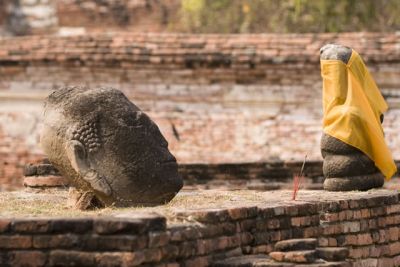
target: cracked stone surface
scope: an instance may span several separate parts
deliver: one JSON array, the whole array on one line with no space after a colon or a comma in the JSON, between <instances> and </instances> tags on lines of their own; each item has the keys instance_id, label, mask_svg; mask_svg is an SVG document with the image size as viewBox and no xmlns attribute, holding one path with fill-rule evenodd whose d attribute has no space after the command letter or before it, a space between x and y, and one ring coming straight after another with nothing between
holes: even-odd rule
<instances>
[{"instance_id":1,"label":"cracked stone surface","mask_svg":"<svg viewBox=\"0 0 400 267\"><path fill-rule=\"evenodd\" d=\"M161 133L158 127L149 117L130 101L119 90L108 88L65 87L58 89L48 96L45 102L44 125L41 137L41 144L50 161L70 182L82 195L95 197L104 206L149 206L163 204L170 201L183 186L183 182L178 173L178 166L175 158L168 149L168 143ZM89 197L83 197L88 201L93 202ZM90 205L79 205L83 207Z\"/></svg>"}]
</instances>

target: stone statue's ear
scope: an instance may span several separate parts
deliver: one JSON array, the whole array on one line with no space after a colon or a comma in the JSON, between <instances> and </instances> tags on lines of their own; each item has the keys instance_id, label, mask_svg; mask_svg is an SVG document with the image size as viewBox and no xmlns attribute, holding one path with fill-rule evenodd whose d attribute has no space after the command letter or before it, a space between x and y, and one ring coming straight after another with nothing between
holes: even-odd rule
<instances>
[{"instance_id":1,"label":"stone statue's ear","mask_svg":"<svg viewBox=\"0 0 400 267\"><path fill-rule=\"evenodd\" d=\"M87 156L87 152L83 144L76 140L70 140L66 145L66 153L69 160L73 168L82 178L84 180L89 183L94 190L102 193L107 196L111 195L112 191L107 181L95 171L96 170L91 169L90 163Z\"/></svg>"},{"instance_id":2,"label":"stone statue's ear","mask_svg":"<svg viewBox=\"0 0 400 267\"><path fill-rule=\"evenodd\" d=\"M90 167L90 165L87 158L87 153L85 148L83 144L80 142L76 140L70 140L66 145L66 153L71 165L75 171L79 174L83 176L89 171Z\"/></svg>"}]
</instances>

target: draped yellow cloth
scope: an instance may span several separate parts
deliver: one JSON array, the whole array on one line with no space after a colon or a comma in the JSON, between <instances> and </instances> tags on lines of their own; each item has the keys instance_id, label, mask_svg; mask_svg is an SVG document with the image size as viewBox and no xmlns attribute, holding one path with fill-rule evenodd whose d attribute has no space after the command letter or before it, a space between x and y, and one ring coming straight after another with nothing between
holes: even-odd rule
<instances>
[{"instance_id":1,"label":"draped yellow cloth","mask_svg":"<svg viewBox=\"0 0 400 267\"><path fill-rule=\"evenodd\" d=\"M393 176L397 169L389 149L385 142L383 131L380 121L380 115L386 111L388 107L377 86L358 53L354 49L347 65L340 60L321 60L321 73L323 80L323 110L324 114L323 123L323 129L325 133L338 139L364 152L375 164L388 180Z\"/></svg>"}]
</instances>

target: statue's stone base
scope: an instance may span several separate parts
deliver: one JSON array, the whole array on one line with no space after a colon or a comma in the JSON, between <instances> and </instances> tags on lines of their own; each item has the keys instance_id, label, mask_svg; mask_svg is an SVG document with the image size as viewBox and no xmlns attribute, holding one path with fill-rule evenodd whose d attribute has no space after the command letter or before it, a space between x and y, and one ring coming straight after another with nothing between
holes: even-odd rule
<instances>
[{"instance_id":1,"label":"statue's stone base","mask_svg":"<svg viewBox=\"0 0 400 267\"><path fill-rule=\"evenodd\" d=\"M323 185L324 189L328 191L344 191L363 190L361 191L368 190L374 188L379 188L383 186L384 182L384 176L380 173L374 173L376 174L347 177L333 178L326 178Z\"/></svg>"},{"instance_id":2,"label":"statue's stone base","mask_svg":"<svg viewBox=\"0 0 400 267\"><path fill-rule=\"evenodd\" d=\"M323 188L328 191L350 191L357 190L364 191L369 189L382 187L384 183L384 177L380 171L377 168L372 160L361 151L356 148L351 146L332 136L323 133L321 140L321 153L324 159L323 162L323 174L325 178Z\"/></svg>"}]
</instances>

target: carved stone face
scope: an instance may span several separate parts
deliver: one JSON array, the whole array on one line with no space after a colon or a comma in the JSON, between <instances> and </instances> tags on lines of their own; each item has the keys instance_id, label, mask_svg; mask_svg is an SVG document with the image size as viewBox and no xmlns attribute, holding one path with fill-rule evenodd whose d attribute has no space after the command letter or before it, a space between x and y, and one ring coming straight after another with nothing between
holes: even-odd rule
<instances>
[{"instance_id":1,"label":"carved stone face","mask_svg":"<svg viewBox=\"0 0 400 267\"><path fill-rule=\"evenodd\" d=\"M54 92L45 100L44 127L41 137L41 144L49 159L60 171L63 175L71 179L72 184L81 191L92 191L100 201L107 205L127 206L134 205L151 205L160 204L170 201L182 187L182 179L178 176L176 158L168 151L168 144L156 125L149 117L133 104L118 90L106 88L88 90L83 88L75 87L67 87Z\"/></svg>"}]
</instances>

